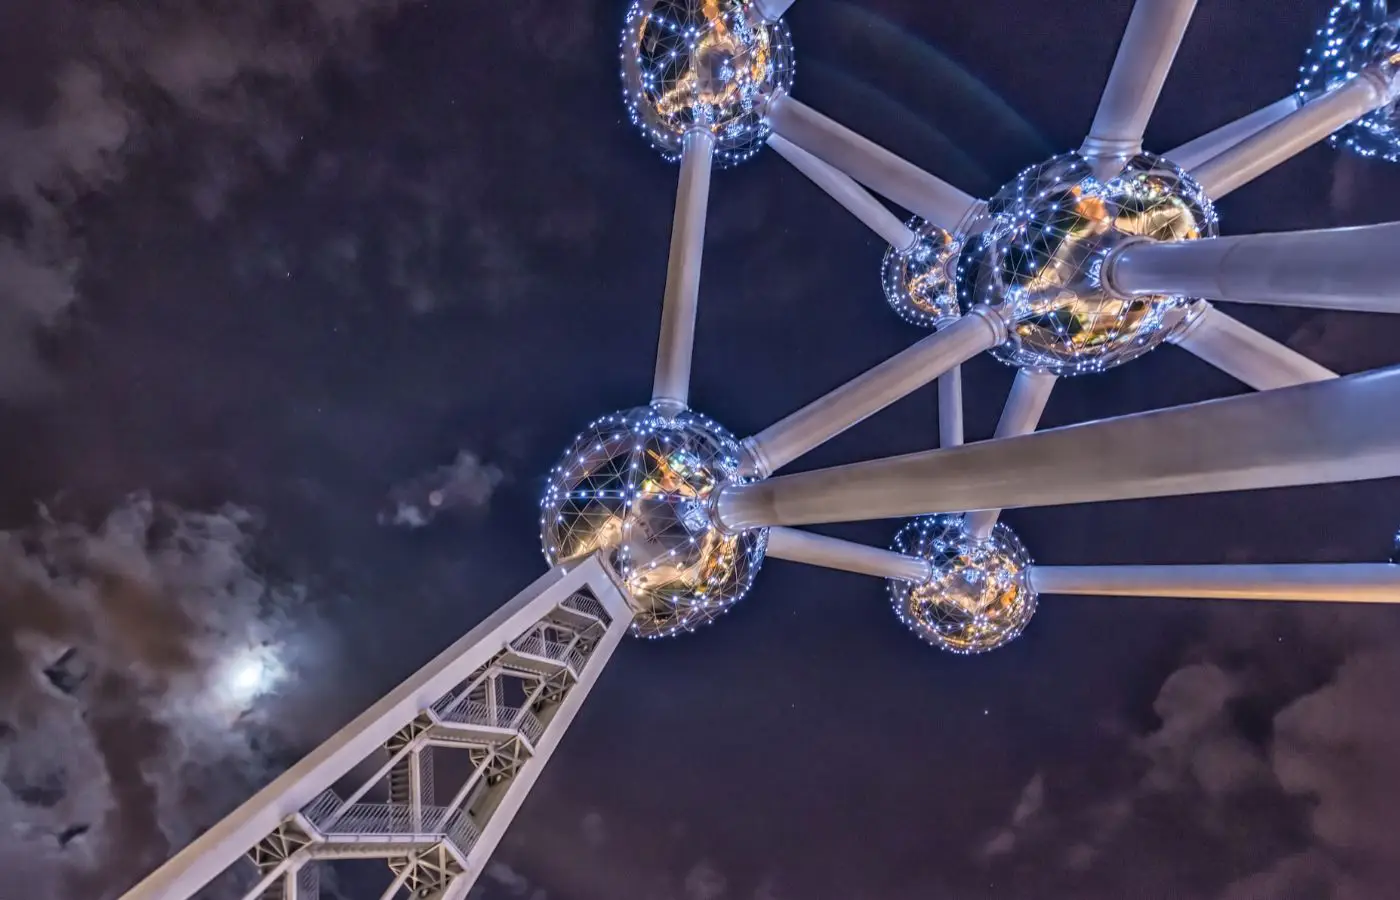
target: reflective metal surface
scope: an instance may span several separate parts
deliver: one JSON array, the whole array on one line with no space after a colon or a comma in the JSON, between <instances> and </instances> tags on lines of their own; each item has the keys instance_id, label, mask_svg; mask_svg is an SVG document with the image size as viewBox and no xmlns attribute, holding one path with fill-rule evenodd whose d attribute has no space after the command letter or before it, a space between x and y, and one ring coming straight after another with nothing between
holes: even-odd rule
<instances>
[{"instance_id":1,"label":"reflective metal surface","mask_svg":"<svg viewBox=\"0 0 1400 900\"><path fill-rule=\"evenodd\" d=\"M769 99L792 88L793 60L790 36L784 23L765 23L750 0L638 0L629 10L623 32L621 54L624 94L632 119L666 158L677 158L685 132L701 127L716 137L715 162L721 166L733 164L755 153L770 133L763 114Z\"/></svg>"},{"instance_id":2,"label":"reflective metal surface","mask_svg":"<svg viewBox=\"0 0 1400 900\"><path fill-rule=\"evenodd\" d=\"M621 580L635 614L632 633L653 638L690 630L720 615L747 593L763 559L767 529L729 536L714 528L710 513L711 496L720 486L745 480L736 476L742 450L732 435L711 420L690 410L667 416L648 406L597 419L576 439L552 472L541 505L541 534L544 554L552 565L601 551Z\"/></svg>"},{"instance_id":3,"label":"reflective metal surface","mask_svg":"<svg viewBox=\"0 0 1400 900\"><path fill-rule=\"evenodd\" d=\"M906 224L920 239L909 251L901 252L892 247L887 250L882 264L882 283L887 301L900 317L913 324L932 329L941 322L959 317L958 301L950 269L962 246L949 232L916 216Z\"/></svg>"},{"instance_id":4,"label":"reflective metal surface","mask_svg":"<svg viewBox=\"0 0 1400 900\"><path fill-rule=\"evenodd\" d=\"M949 651L966 654L984 652L1001 646L1018 637L1036 610L1036 594L1030 586L1027 571L1032 561L1017 536L999 522L987 540L974 539L964 530L962 515L945 515L912 520L897 533L892 545L893 551L928 559L934 574L922 585L893 579L887 582L896 614L920 637Z\"/></svg>"},{"instance_id":5,"label":"reflective metal surface","mask_svg":"<svg viewBox=\"0 0 1400 900\"><path fill-rule=\"evenodd\" d=\"M1333 7L1309 50L1301 69L1298 90L1306 97L1332 89L1349 80L1368 65L1380 64L1390 69L1400 65L1400 8L1388 12L1386 0L1342 0ZM1329 139L1333 146L1344 147L1364 157L1378 156L1390 162L1400 161L1400 103L1392 103L1340 129Z\"/></svg>"},{"instance_id":6,"label":"reflective metal surface","mask_svg":"<svg viewBox=\"0 0 1400 900\"><path fill-rule=\"evenodd\" d=\"M1159 240L1187 240L1216 235L1217 220L1211 201L1188 175L1168 161L1147 153L1133 157L1119 175L1105 182L1094 177L1089 162L1074 152L1028 169L997 193L989 205L993 226L958 258L957 271L959 300L965 305L984 303L999 309L1012 323L1010 340L992 352L1001 360L1014 366L1042 368L1061 376L1100 371L1141 356L1162 342L1181 316L1176 311L1193 303L1188 298L1153 296L1119 299L1104 292L1097 277L1105 254L1128 237L1144 237Z\"/></svg>"}]
</instances>

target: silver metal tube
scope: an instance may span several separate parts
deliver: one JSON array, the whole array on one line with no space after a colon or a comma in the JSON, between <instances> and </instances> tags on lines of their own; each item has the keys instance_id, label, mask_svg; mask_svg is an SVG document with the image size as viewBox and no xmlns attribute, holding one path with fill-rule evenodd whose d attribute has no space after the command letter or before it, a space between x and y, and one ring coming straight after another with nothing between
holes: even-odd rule
<instances>
[{"instance_id":1,"label":"silver metal tube","mask_svg":"<svg viewBox=\"0 0 1400 900\"><path fill-rule=\"evenodd\" d=\"M1188 172L1195 170L1208 160L1254 135L1298 109L1302 102L1300 94L1294 93L1192 140L1165 154L1167 159Z\"/></svg>"},{"instance_id":2,"label":"silver metal tube","mask_svg":"<svg viewBox=\"0 0 1400 900\"><path fill-rule=\"evenodd\" d=\"M1400 565L1383 564L1221 565L1125 566L1033 566L1030 570L1031 585L1040 593L1076 595L1360 603L1400 603Z\"/></svg>"},{"instance_id":3,"label":"silver metal tube","mask_svg":"<svg viewBox=\"0 0 1400 900\"><path fill-rule=\"evenodd\" d=\"M961 365L949 370L938 378L938 396L939 446L944 448L961 445L964 441L964 416L962 394Z\"/></svg>"},{"instance_id":4,"label":"silver metal tube","mask_svg":"<svg viewBox=\"0 0 1400 900\"><path fill-rule=\"evenodd\" d=\"M776 22L792 6L795 0L755 0L755 6L764 20L768 22Z\"/></svg>"},{"instance_id":5,"label":"silver metal tube","mask_svg":"<svg viewBox=\"0 0 1400 900\"><path fill-rule=\"evenodd\" d=\"M242 900L258 900L268 888L284 876L296 861L293 856L280 861L276 866L265 873L255 885L243 894Z\"/></svg>"},{"instance_id":6,"label":"silver metal tube","mask_svg":"<svg viewBox=\"0 0 1400 900\"><path fill-rule=\"evenodd\" d=\"M749 456L748 471L768 475L949 371L953 367L1002 342L1006 337L1006 325L996 312L980 306L964 316L743 442Z\"/></svg>"},{"instance_id":7,"label":"silver metal tube","mask_svg":"<svg viewBox=\"0 0 1400 900\"><path fill-rule=\"evenodd\" d=\"M887 550L790 528L770 528L766 555L774 558L883 578L890 578L916 582L922 582L928 578L930 571L928 561Z\"/></svg>"},{"instance_id":8,"label":"silver metal tube","mask_svg":"<svg viewBox=\"0 0 1400 900\"><path fill-rule=\"evenodd\" d=\"M1266 336L1213 307L1209 307L1183 330L1173 335L1170 340L1203 360L1257 390L1268 390L1335 378L1335 373L1285 345Z\"/></svg>"},{"instance_id":9,"label":"silver metal tube","mask_svg":"<svg viewBox=\"0 0 1400 900\"><path fill-rule=\"evenodd\" d=\"M1140 152L1144 132L1196 5L1196 0L1136 0L1089 134L1080 152L1090 159L1126 158Z\"/></svg>"},{"instance_id":10,"label":"silver metal tube","mask_svg":"<svg viewBox=\"0 0 1400 900\"><path fill-rule=\"evenodd\" d=\"M901 517L979 509L1031 507L1368 480L1400 476L1400 416L1387 414L1400 406L1399 366L1357 375L974 444L825 469L723 488L716 501L721 524L735 531L762 525L795 525Z\"/></svg>"},{"instance_id":11,"label":"silver metal tube","mask_svg":"<svg viewBox=\"0 0 1400 900\"><path fill-rule=\"evenodd\" d=\"M397 893L415 872L414 858L410 857L410 859L395 879L385 891L380 895L380 900L392 900Z\"/></svg>"},{"instance_id":12,"label":"silver metal tube","mask_svg":"<svg viewBox=\"0 0 1400 900\"><path fill-rule=\"evenodd\" d=\"M714 137L707 132L697 130L687 134L684 139L665 290L652 401L682 408L687 406L692 360L705 228L714 145Z\"/></svg>"},{"instance_id":13,"label":"silver metal tube","mask_svg":"<svg viewBox=\"0 0 1400 900\"><path fill-rule=\"evenodd\" d=\"M897 250L903 252L912 249L919 239L899 218L849 176L775 133L769 136L768 143L777 153Z\"/></svg>"},{"instance_id":14,"label":"silver metal tube","mask_svg":"<svg viewBox=\"0 0 1400 900\"><path fill-rule=\"evenodd\" d=\"M768 108L767 117L772 129L785 139L847 174L852 178L930 222L951 232L980 208L977 199L914 165L787 95L775 98Z\"/></svg>"},{"instance_id":15,"label":"silver metal tube","mask_svg":"<svg viewBox=\"0 0 1400 900\"><path fill-rule=\"evenodd\" d=\"M1042 370L1020 369L1017 374L992 439L1002 439L1030 433L1036 429L1057 379L1055 375ZM987 509L967 513L964 529L972 536L981 539L989 537L1000 515L1001 509Z\"/></svg>"},{"instance_id":16,"label":"silver metal tube","mask_svg":"<svg viewBox=\"0 0 1400 900\"><path fill-rule=\"evenodd\" d=\"M1213 199L1218 199L1321 141L1343 126L1394 100L1400 89L1400 78L1378 66L1363 71L1349 82L1318 98L1302 104L1298 109L1194 168L1191 173Z\"/></svg>"},{"instance_id":17,"label":"silver metal tube","mask_svg":"<svg viewBox=\"0 0 1400 900\"><path fill-rule=\"evenodd\" d=\"M1395 255L1400 245L1400 222L1367 226L1214 238L1196 241L1165 242L1131 241L1109 254L1102 271L1104 287L1120 296L1172 294L1233 302L1372 312L1400 313L1400 266L1395 265Z\"/></svg>"}]
</instances>

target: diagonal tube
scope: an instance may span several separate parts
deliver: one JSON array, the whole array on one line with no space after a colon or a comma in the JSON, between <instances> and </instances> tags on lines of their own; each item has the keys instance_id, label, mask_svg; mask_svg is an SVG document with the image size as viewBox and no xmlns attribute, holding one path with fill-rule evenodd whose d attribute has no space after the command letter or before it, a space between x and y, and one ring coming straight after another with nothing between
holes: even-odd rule
<instances>
[{"instance_id":1,"label":"diagonal tube","mask_svg":"<svg viewBox=\"0 0 1400 900\"><path fill-rule=\"evenodd\" d=\"M788 96L774 98L767 111L767 121L778 135L931 223L953 233L981 209L981 204L970 195L915 166L886 149Z\"/></svg>"},{"instance_id":2,"label":"diagonal tube","mask_svg":"<svg viewBox=\"0 0 1400 900\"><path fill-rule=\"evenodd\" d=\"M770 135L767 142L776 152L899 252L906 252L914 247L919 238L903 222L849 176L775 133Z\"/></svg>"},{"instance_id":3,"label":"diagonal tube","mask_svg":"<svg viewBox=\"0 0 1400 900\"><path fill-rule=\"evenodd\" d=\"M722 527L737 530L766 525L795 525L903 517L978 509L1032 507L1367 480L1400 476L1400 417L1388 413L1400 407L1400 370L1400 365L1359 375L1045 431L1024 436L853 464L726 487L718 492L716 514Z\"/></svg>"},{"instance_id":4,"label":"diagonal tube","mask_svg":"<svg viewBox=\"0 0 1400 900\"><path fill-rule=\"evenodd\" d=\"M1130 241L1110 252L1101 270L1104 288L1121 297L1162 294L1207 298L1231 302L1373 312L1400 312L1400 268L1394 264L1395 249L1400 248L1400 222L1367 226L1227 237L1177 242Z\"/></svg>"},{"instance_id":5,"label":"diagonal tube","mask_svg":"<svg viewBox=\"0 0 1400 900\"><path fill-rule=\"evenodd\" d=\"M925 560L891 551L791 528L778 527L769 530L766 556L784 560L878 577L921 582L930 576L930 564Z\"/></svg>"},{"instance_id":6,"label":"diagonal tube","mask_svg":"<svg viewBox=\"0 0 1400 900\"><path fill-rule=\"evenodd\" d=\"M1009 396L994 433L993 439L1002 439L1031 433L1036 429L1057 379L1055 375L1042 370L1030 369L1021 369L1017 373ZM985 539L990 536L1000 514L1000 509L986 509L968 513L965 520L965 530L974 538Z\"/></svg>"},{"instance_id":7,"label":"diagonal tube","mask_svg":"<svg viewBox=\"0 0 1400 900\"><path fill-rule=\"evenodd\" d=\"M1033 566L1030 570L1031 583L1036 592L1073 595L1363 603L1400 603L1400 565L1378 564L1214 565L1124 566Z\"/></svg>"},{"instance_id":8,"label":"diagonal tube","mask_svg":"<svg viewBox=\"0 0 1400 900\"><path fill-rule=\"evenodd\" d=\"M1210 197L1217 200L1326 138L1343 126L1395 100L1400 92L1400 66L1382 63L1363 70L1354 78L1323 95L1308 102L1249 137L1193 168L1190 172Z\"/></svg>"},{"instance_id":9,"label":"diagonal tube","mask_svg":"<svg viewBox=\"0 0 1400 900\"><path fill-rule=\"evenodd\" d=\"M1298 109L1303 102L1300 94L1294 93L1198 137L1163 155L1170 161L1188 172L1195 170L1208 160L1249 138Z\"/></svg>"},{"instance_id":10,"label":"diagonal tube","mask_svg":"<svg viewBox=\"0 0 1400 900\"><path fill-rule=\"evenodd\" d=\"M1201 359L1257 390L1268 390L1335 378L1335 373L1285 345L1272 339L1215 308L1209 307L1184 328L1171 336L1169 340Z\"/></svg>"},{"instance_id":11,"label":"diagonal tube","mask_svg":"<svg viewBox=\"0 0 1400 900\"><path fill-rule=\"evenodd\" d=\"M693 353L702 257L710 180L715 140L709 132L696 130L687 134L684 139L663 306L652 401L675 408L687 407Z\"/></svg>"},{"instance_id":12,"label":"diagonal tube","mask_svg":"<svg viewBox=\"0 0 1400 900\"><path fill-rule=\"evenodd\" d=\"M747 453L744 471L748 474L768 475L937 378L959 364L1006 340L1006 324L997 313L986 307L976 307L966 315L743 442Z\"/></svg>"},{"instance_id":13,"label":"diagonal tube","mask_svg":"<svg viewBox=\"0 0 1400 900\"><path fill-rule=\"evenodd\" d=\"M938 401L939 446L944 448L961 445L964 441L964 418L962 392L961 365L954 367L938 378Z\"/></svg>"},{"instance_id":14,"label":"diagonal tube","mask_svg":"<svg viewBox=\"0 0 1400 900\"><path fill-rule=\"evenodd\" d=\"M1136 0L1091 128L1080 152L1089 159L1126 159L1141 151L1143 135L1196 5L1196 0Z\"/></svg>"}]
</instances>

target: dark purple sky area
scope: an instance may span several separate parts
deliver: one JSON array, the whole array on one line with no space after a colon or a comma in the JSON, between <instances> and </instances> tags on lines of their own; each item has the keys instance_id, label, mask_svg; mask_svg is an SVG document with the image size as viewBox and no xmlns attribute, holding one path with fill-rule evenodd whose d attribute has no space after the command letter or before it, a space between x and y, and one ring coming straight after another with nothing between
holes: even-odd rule
<instances>
[{"instance_id":1,"label":"dark purple sky area","mask_svg":"<svg viewBox=\"0 0 1400 900\"><path fill-rule=\"evenodd\" d=\"M595 415L644 401L649 387L676 174L626 124L615 69L621 0L5 0L0 3L0 622L0 898L108 900L542 571L535 524L540 478L569 437ZM773 562L742 606L710 630L671 642L625 643L525 806L476 894L483 900L914 900L984 897L1380 900L1400 882L1400 617L1394 609L1047 597L1022 640L978 659L938 654L901 629L876 581ZM799 97L978 194L1078 140L1088 128L1130 1L799 0L792 13ZM880 297L878 241L772 153L714 178L693 401L739 434L756 430L916 339ZM1381 560L1400 519L1400 485L1374 484L1008 513L1007 520L1044 563ZM1285 94L1325 0L1202 0L1147 138L1162 150ZM1224 201L1221 227L1231 233L1394 219L1400 171L1316 148ZM1118 370L1061 383L1045 415L1049 426L1239 393L1242 386L1170 346ZM1396 363L1400 323L1389 317L1253 308L1230 312L1343 373ZM808 467L925 448L936 442L934 391L921 391L803 460ZM966 366L969 437L990 436L1012 372L987 357ZM349 873L326 896L374 900L374 880ZM832 530L884 545L893 522ZM265 672L262 691L239 688L238 666Z\"/></svg>"}]
</instances>

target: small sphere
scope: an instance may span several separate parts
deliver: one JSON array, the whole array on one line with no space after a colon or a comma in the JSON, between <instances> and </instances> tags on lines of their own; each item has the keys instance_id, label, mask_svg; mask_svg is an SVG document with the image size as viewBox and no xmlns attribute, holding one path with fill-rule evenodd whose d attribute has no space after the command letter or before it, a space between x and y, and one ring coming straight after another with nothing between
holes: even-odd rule
<instances>
[{"instance_id":1,"label":"small sphere","mask_svg":"<svg viewBox=\"0 0 1400 900\"><path fill-rule=\"evenodd\" d=\"M1351 79L1366 66L1378 64L1390 70L1400 65L1400 10L1388 14L1385 0L1340 0L1330 12L1326 24L1321 28L1301 67L1298 89L1305 97L1330 90ZM1393 102L1345 126L1330 136L1329 141L1334 147L1342 147L1363 157L1379 157L1390 162L1400 161L1400 103Z\"/></svg>"},{"instance_id":2,"label":"small sphere","mask_svg":"<svg viewBox=\"0 0 1400 900\"><path fill-rule=\"evenodd\" d=\"M946 515L911 520L896 534L892 547L896 552L926 559L932 567L931 578L920 584L891 579L888 584L895 613L920 637L946 650L967 655L999 648L1019 636L1035 611L1037 598L1026 573L1032 561L1019 539L1007 526L998 522L987 540L973 538L964 530L962 516Z\"/></svg>"},{"instance_id":3,"label":"small sphere","mask_svg":"<svg viewBox=\"0 0 1400 900\"><path fill-rule=\"evenodd\" d=\"M903 252L890 247L885 254L882 267L882 282L887 301L899 316L912 324L930 329L959 316L958 301L950 269L962 246L951 233L916 216L908 222L908 228L918 236L918 243Z\"/></svg>"},{"instance_id":4,"label":"small sphere","mask_svg":"<svg viewBox=\"0 0 1400 900\"><path fill-rule=\"evenodd\" d=\"M1099 282L1099 270L1107 253L1129 238L1184 240L1215 236L1218 224L1212 203L1194 179L1168 161L1145 152L1131 159L1120 174L1104 182L1094 176L1090 162L1074 152L1026 170L990 200L991 227L961 253L957 264L958 296L965 306L981 303L998 308L1013 322L1008 341L992 351L996 357L1013 366L1044 369L1061 376L1101 371L1145 354L1165 340L1183 308L1195 302L1185 297L1151 296L1122 299L1108 294Z\"/></svg>"},{"instance_id":5,"label":"small sphere","mask_svg":"<svg viewBox=\"0 0 1400 900\"><path fill-rule=\"evenodd\" d=\"M793 78L793 55L789 32L782 22L765 22L751 0L636 0L628 11L622 37L621 54L624 95L632 120L667 159L678 159L686 133L696 129L708 130L715 138L715 164L722 167L734 164L755 154L771 132L763 116L772 97L789 92Z\"/></svg>"},{"instance_id":6,"label":"small sphere","mask_svg":"<svg viewBox=\"0 0 1400 900\"><path fill-rule=\"evenodd\" d=\"M634 615L632 630L637 636L658 637L689 631L723 613L747 593L763 559L767 540L766 528L730 535L717 528L711 514L712 497L720 487L748 480L737 474L743 454L738 440L712 420L688 410L669 415L651 406L600 417L578 436L552 471L541 504L541 537L545 557L554 565L600 552L619 577Z\"/></svg>"}]
</instances>

